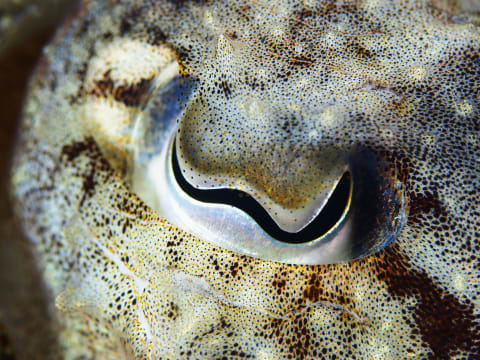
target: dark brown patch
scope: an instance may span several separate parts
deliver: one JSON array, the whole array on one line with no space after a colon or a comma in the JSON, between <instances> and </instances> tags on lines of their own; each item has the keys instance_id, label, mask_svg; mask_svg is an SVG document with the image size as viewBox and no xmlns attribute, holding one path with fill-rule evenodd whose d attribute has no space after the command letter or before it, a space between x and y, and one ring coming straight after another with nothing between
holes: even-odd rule
<instances>
[{"instance_id":1,"label":"dark brown patch","mask_svg":"<svg viewBox=\"0 0 480 360\"><path fill-rule=\"evenodd\" d=\"M276 289L277 296L278 295L280 295L285 288L286 284L286 280L284 279L277 279L272 281L272 287Z\"/></svg>"},{"instance_id":2,"label":"dark brown patch","mask_svg":"<svg viewBox=\"0 0 480 360\"><path fill-rule=\"evenodd\" d=\"M347 305L351 304L352 300L341 291L337 291L329 293L328 291L325 291L322 275L313 272L310 277L304 289L303 294L304 298L309 301L313 303L320 301L326 301L336 303L343 305Z\"/></svg>"},{"instance_id":3,"label":"dark brown patch","mask_svg":"<svg viewBox=\"0 0 480 360\"><path fill-rule=\"evenodd\" d=\"M365 58L370 58L374 56L374 53L370 50L360 45L359 44L356 48L356 51L359 56Z\"/></svg>"},{"instance_id":4,"label":"dark brown patch","mask_svg":"<svg viewBox=\"0 0 480 360\"><path fill-rule=\"evenodd\" d=\"M311 341L312 343L312 338L316 334L312 334L310 329L307 327L303 317L299 315L300 316L295 317L293 324L295 331L291 333L291 342L288 346L289 352L294 354L296 359L307 359L310 355L312 350Z\"/></svg>"},{"instance_id":5,"label":"dark brown patch","mask_svg":"<svg viewBox=\"0 0 480 360\"><path fill-rule=\"evenodd\" d=\"M173 51L174 51L181 70L182 70L182 65L189 61L189 57L193 48L191 45L188 48L180 45L175 47L174 46ZM186 72L185 75L189 75Z\"/></svg>"},{"instance_id":6,"label":"dark brown patch","mask_svg":"<svg viewBox=\"0 0 480 360\"><path fill-rule=\"evenodd\" d=\"M107 70L103 75L103 78L98 80L94 80L95 87L92 93L98 96L102 97L106 97L112 93L113 92L114 84L113 80L110 76L111 70Z\"/></svg>"},{"instance_id":7,"label":"dark brown patch","mask_svg":"<svg viewBox=\"0 0 480 360\"><path fill-rule=\"evenodd\" d=\"M115 100L123 103L128 106L132 106L136 107L141 105L153 81L153 77L146 79L141 79L138 83L127 85L121 85L113 89L113 96Z\"/></svg>"},{"instance_id":8,"label":"dark brown patch","mask_svg":"<svg viewBox=\"0 0 480 360\"><path fill-rule=\"evenodd\" d=\"M322 276L314 272L308 281L303 293L304 297L312 302L316 302L320 300L320 299L323 295L323 291Z\"/></svg>"},{"instance_id":9,"label":"dark brown patch","mask_svg":"<svg viewBox=\"0 0 480 360\"><path fill-rule=\"evenodd\" d=\"M401 297L414 297L419 300L414 312L415 323L410 325L414 334L420 332L421 337L433 352L428 359L449 359L452 351L456 349L480 355L479 341L480 337L479 317L473 314L473 305L467 300L461 302L454 296L439 286L422 270L413 269L407 257L401 255L397 246L394 245L385 249L382 254L383 259L376 263L379 279L386 283L391 295Z\"/></svg>"},{"instance_id":10,"label":"dark brown patch","mask_svg":"<svg viewBox=\"0 0 480 360\"><path fill-rule=\"evenodd\" d=\"M114 80L110 77L111 70L107 70L104 74L102 79L94 81L95 88L90 93L99 97L103 97L105 98L111 96L117 101L121 102L128 106L137 107L142 104L149 89L153 81L153 77L145 79L142 79L138 82L134 84L129 84L115 85Z\"/></svg>"},{"instance_id":11,"label":"dark brown patch","mask_svg":"<svg viewBox=\"0 0 480 360\"><path fill-rule=\"evenodd\" d=\"M283 289L284 288L286 284L286 280L282 279L284 280L273 280L272 285L274 287L279 289Z\"/></svg>"},{"instance_id":12,"label":"dark brown patch","mask_svg":"<svg viewBox=\"0 0 480 360\"><path fill-rule=\"evenodd\" d=\"M152 26L148 28L147 29L147 36L148 34L147 42L152 45L156 46L165 43L167 36L163 30L160 27L156 26Z\"/></svg>"},{"instance_id":13,"label":"dark brown patch","mask_svg":"<svg viewBox=\"0 0 480 360\"><path fill-rule=\"evenodd\" d=\"M107 32L106 32L102 35L103 39L108 40L112 40L114 35L109 31Z\"/></svg>"},{"instance_id":14,"label":"dark brown patch","mask_svg":"<svg viewBox=\"0 0 480 360\"><path fill-rule=\"evenodd\" d=\"M132 25L132 24L130 20L131 19L125 18L120 21L119 32L120 30L120 35L123 36L127 33L131 31Z\"/></svg>"},{"instance_id":15,"label":"dark brown patch","mask_svg":"<svg viewBox=\"0 0 480 360\"><path fill-rule=\"evenodd\" d=\"M66 158L67 162L72 162L80 156L86 156L90 159L90 163L86 171L83 175L82 173L83 179L82 187L83 193L79 203L80 207L82 207L85 201L89 198L94 195L96 185L100 183L95 179L99 171L107 171L107 174L111 169L109 163L104 157L100 149L92 137L86 137L83 141L73 142L72 144L63 146L61 152L61 157Z\"/></svg>"},{"instance_id":16,"label":"dark brown patch","mask_svg":"<svg viewBox=\"0 0 480 360\"><path fill-rule=\"evenodd\" d=\"M224 95L226 98L230 98L232 94L231 86L229 84L226 80L223 80L218 83L219 93Z\"/></svg>"},{"instance_id":17,"label":"dark brown patch","mask_svg":"<svg viewBox=\"0 0 480 360\"><path fill-rule=\"evenodd\" d=\"M82 184L83 194L82 198L80 202L80 206L83 206L84 201L88 198L89 198L94 195L95 185L96 187L97 183L95 180L95 167L92 167L88 173L86 175Z\"/></svg>"},{"instance_id":18,"label":"dark brown patch","mask_svg":"<svg viewBox=\"0 0 480 360\"><path fill-rule=\"evenodd\" d=\"M239 263L236 261L229 266L230 273L233 279L237 275L239 270L240 270Z\"/></svg>"},{"instance_id":19,"label":"dark brown patch","mask_svg":"<svg viewBox=\"0 0 480 360\"><path fill-rule=\"evenodd\" d=\"M227 31L226 33L229 38L230 36L230 39L234 40L238 39L239 36L238 35L236 31L234 30L230 31Z\"/></svg>"},{"instance_id":20,"label":"dark brown patch","mask_svg":"<svg viewBox=\"0 0 480 360\"><path fill-rule=\"evenodd\" d=\"M179 311L179 307L175 303L171 302L169 304L169 309L167 313L167 317L174 321L177 319Z\"/></svg>"},{"instance_id":21,"label":"dark brown patch","mask_svg":"<svg viewBox=\"0 0 480 360\"><path fill-rule=\"evenodd\" d=\"M87 137L82 141L73 142L72 144L63 146L61 151L61 155L67 157L68 162L74 161L78 157L83 154L91 154L99 151L98 146L95 141L92 137Z\"/></svg>"},{"instance_id":22,"label":"dark brown patch","mask_svg":"<svg viewBox=\"0 0 480 360\"><path fill-rule=\"evenodd\" d=\"M421 216L425 214L429 214L433 209L433 214L436 218L446 214L445 210L438 199L438 194L426 191L422 194L414 194L410 195L410 199L409 222L414 223L419 223L422 221Z\"/></svg>"}]
</instances>

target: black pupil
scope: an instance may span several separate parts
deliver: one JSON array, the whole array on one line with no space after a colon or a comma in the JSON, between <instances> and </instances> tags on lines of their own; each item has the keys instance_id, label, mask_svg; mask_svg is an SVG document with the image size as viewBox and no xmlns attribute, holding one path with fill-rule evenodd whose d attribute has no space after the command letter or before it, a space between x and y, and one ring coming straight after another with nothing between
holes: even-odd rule
<instances>
[{"instance_id":1,"label":"black pupil","mask_svg":"<svg viewBox=\"0 0 480 360\"><path fill-rule=\"evenodd\" d=\"M196 200L207 203L217 203L230 205L242 210L254 219L264 231L277 240L286 243L304 243L309 242L322 236L335 226L342 216L348 204L350 196L351 177L349 172L345 172L327 203L319 214L310 224L300 231L295 233L291 233L283 230L277 225L260 203L248 194L242 191L233 189L198 189L192 186L184 177L180 168L177 157L175 141L173 147L172 163L174 175L179 185L183 191Z\"/></svg>"}]
</instances>

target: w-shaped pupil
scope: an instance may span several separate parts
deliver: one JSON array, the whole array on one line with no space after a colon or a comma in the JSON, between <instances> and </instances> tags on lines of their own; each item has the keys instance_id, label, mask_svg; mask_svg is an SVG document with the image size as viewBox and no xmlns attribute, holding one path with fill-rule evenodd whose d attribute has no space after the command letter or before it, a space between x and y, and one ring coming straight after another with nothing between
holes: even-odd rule
<instances>
[{"instance_id":1,"label":"w-shaped pupil","mask_svg":"<svg viewBox=\"0 0 480 360\"><path fill-rule=\"evenodd\" d=\"M351 176L348 171L344 173L328 201L322 210L310 224L298 232L293 233L282 230L269 215L267 211L260 203L247 193L236 189L198 189L191 185L185 178L182 173L177 156L175 143L174 142L172 156L172 165L175 178L182 190L191 197L199 201L206 203L214 203L230 205L242 210L254 219L262 229L275 239L282 242L289 243L305 243L316 239L324 235L338 223L347 209L351 194Z\"/></svg>"}]
</instances>

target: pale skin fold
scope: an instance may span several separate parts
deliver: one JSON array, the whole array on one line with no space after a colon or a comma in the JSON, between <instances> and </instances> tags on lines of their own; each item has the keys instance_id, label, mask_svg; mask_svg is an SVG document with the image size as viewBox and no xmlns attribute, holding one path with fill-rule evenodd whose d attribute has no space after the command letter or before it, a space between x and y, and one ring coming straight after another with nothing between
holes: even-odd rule
<instances>
[{"instance_id":1,"label":"pale skin fold","mask_svg":"<svg viewBox=\"0 0 480 360\"><path fill-rule=\"evenodd\" d=\"M36 248L41 273L58 325L58 358L73 359L472 359L480 357L479 291L480 185L480 38L477 2L373 0L365 1L156 1L83 1L74 9L45 51L31 79L12 171L11 194L26 237ZM137 196L130 185L136 121L152 121L147 110L159 91L154 85L171 62L176 62L183 77L195 80L198 97L185 100L194 115L180 119L180 140L188 163L201 180L232 182L290 209L308 201L322 184L322 175L356 149L364 149L384 166L383 180L397 182L404 192L406 223L391 244L372 255L354 261L325 265L297 265L268 261L227 250L187 233L160 216Z\"/></svg>"}]
</instances>

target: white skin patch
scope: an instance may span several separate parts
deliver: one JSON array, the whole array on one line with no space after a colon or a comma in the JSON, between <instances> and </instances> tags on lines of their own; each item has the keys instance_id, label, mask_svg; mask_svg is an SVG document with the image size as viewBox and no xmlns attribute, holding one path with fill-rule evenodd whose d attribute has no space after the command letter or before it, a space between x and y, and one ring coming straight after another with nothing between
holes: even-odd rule
<instances>
[{"instance_id":1,"label":"white skin patch","mask_svg":"<svg viewBox=\"0 0 480 360\"><path fill-rule=\"evenodd\" d=\"M98 56L93 59L90 66L87 80L92 81L102 77L105 72L111 69L110 76L120 83L134 84L145 78L150 78L175 58L171 50L165 47L148 45L139 40L118 39L99 50Z\"/></svg>"}]
</instances>

